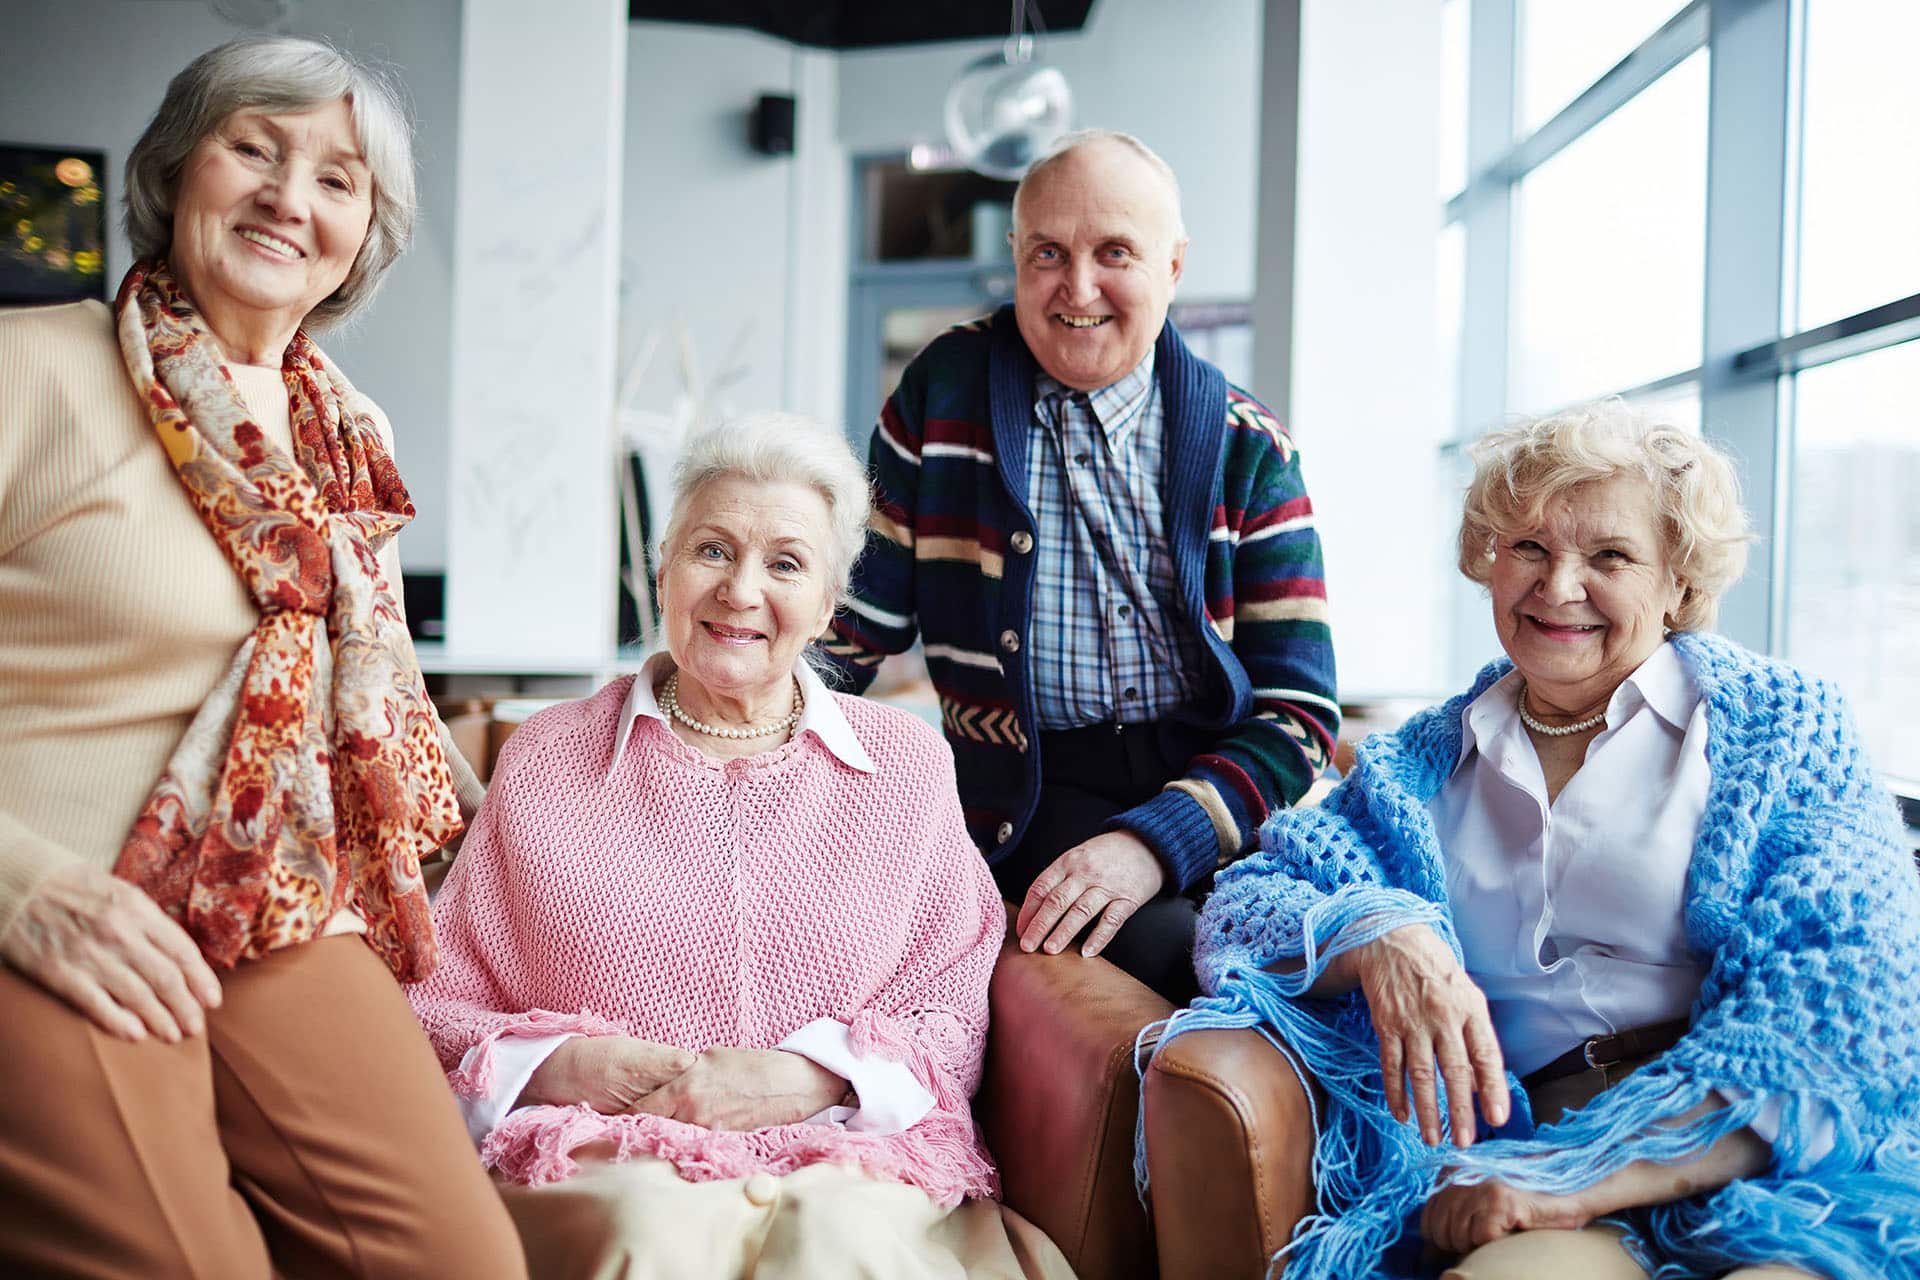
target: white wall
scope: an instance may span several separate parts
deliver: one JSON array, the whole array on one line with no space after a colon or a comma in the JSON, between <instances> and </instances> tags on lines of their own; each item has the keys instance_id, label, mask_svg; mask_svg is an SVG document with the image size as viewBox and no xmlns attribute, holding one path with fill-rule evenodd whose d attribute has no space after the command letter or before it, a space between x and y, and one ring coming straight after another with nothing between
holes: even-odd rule
<instances>
[{"instance_id":1,"label":"white wall","mask_svg":"<svg viewBox=\"0 0 1920 1280\"><path fill-rule=\"evenodd\" d=\"M621 282L622 368L657 341L633 397L642 409L666 413L684 387L678 336L684 332L698 361L699 380L709 387L730 371L733 380L718 392L717 407L735 411L786 408L832 419L838 411L844 338L846 162L833 140L835 57L741 29L656 22L629 23ZM796 154L770 157L749 147L749 112L762 93L796 97Z\"/></svg>"},{"instance_id":2,"label":"white wall","mask_svg":"<svg viewBox=\"0 0 1920 1280\"><path fill-rule=\"evenodd\" d=\"M607 663L614 651L615 556L614 405L626 83L626 0L548 0L538 21L529 21L520 0L466 0L460 55L459 146L452 337L452 435L449 459L454 488L447 584L447 655L465 663L492 662L497 670L561 670Z\"/></svg>"},{"instance_id":3,"label":"white wall","mask_svg":"<svg viewBox=\"0 0 1920 1280\"><path fill-rule=\"evenodd\" d=\"M461 0L305 0L296 7L290 31L330 39L349 52L394 63L414 100L422 214L413 250L397 263L373 309L350 329L320 339L358 387L383 406L396 428L398 463L420 514L399 541L408 568L437 568L444 564L447 514L448 351L451 314L449 275ZM202 0L6 0L0 52L0 137L12 142L105 150L108 158L107 193L114 206L107 265L109 296L130 264L130 253L118 219L125 157L161 101L167 81L197 54L243 31L215 17Z\"/></svg>"},{"instance_id":4,"label":"white wall","mask_svg":"<svg viewBox=\"0 0 1920 1280\"><path fill-rule=\"evenodd\" d=\"M1292 235L1295 278L1290 425L1299 444L1324 544L1342 698L1435 694L1446 686L1445 593L1454 576L1447 539L1459 509L1437 452L1448 431L1436 336L1435 246L1441 220L1436 155L1440 63L1439 8L1430 0L1303 0L1300 41L1297 206Z\"/></svg>"},{"instance_id":5,"label":"white wall","mask_svg":"<svg viewBox=\"0 0 1920 1280\"><path fill-rule=\"evenodd\" d=\"M741 350L744 373L725 392L736 406L778 407L783 399L788 322L786 303L794 160L758 154L748 146L748 113L759 93L792 93L794 51L782 41L740 29L638 21L628 25L628 76L620 301L623 363L649 337L664 336L639 387L648 405L665 410L682 387L674 326L685 328L705 380L715 379L731 351Z\"/></svg>"},{"instance_id":6,"label":"white wall","mask_svg":"<svg viewBox=\"0 0 1920 1280\"><path fill-rule=\"evenodd\" d=\"M1075 126L1113 128L1138 135L1165 158L1180 178L1191 245L1179 297L1192 301L1245 301L1253 294L1262 29L1261 0L1098 0L1082 32L1046 38L1040 54L1062 70L1075 94ZM1000 41L986 40L845 53L840 58L839 140L852 154L899 151L916 142L944 142L942 110L947 88L966 63L999 49Z\"/></svg>"}]
</instances>

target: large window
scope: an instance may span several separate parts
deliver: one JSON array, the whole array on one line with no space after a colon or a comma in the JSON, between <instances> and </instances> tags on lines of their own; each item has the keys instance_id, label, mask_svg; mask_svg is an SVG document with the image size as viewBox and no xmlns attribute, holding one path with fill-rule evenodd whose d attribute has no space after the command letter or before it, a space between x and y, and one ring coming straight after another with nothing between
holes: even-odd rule
<instances>
[{"instance_id":1,"label":"large window","mask_svg":"<svg viewBox=\"0 0 1920 1280\"><path fill-rule=\"evenodd\" d=\"M1519 181L1514 196L1509 404L1527 413L1645 383L1700 364L1706 192L1708 58L1702 49Z\"/></svg>"},{"instance_id":2,"label":"large window","mask_svg":"<svg viewBox=\"0 0 1920 1280\"><path fill-rule=\"evenodd\" d=\"M1867 5L1834 0L1620 0L1602 5L1549 0L1444 0L1443 58L1468 67L1464 108L1440 110L1441 155L1467 157L1457 184L1443 162L1442 279L1457 281L1457 322L1440 325L1455 367L1458 443L1503 420L1613 393L1728 446L1740 460L1760 541L1746 579L1729 595L1721 625L1733 638L1837 680L1847 693L1875 761L1905 795L1920 793L1920 596L1920 276L1920 88L1905 64L1920 41L1920 5ZM1462 591L1460 637L1477 635L1467 620L1485 601ZM1458 652L1455 674L1469 672L1484 654Z\"/></svg>"}]
</instances>

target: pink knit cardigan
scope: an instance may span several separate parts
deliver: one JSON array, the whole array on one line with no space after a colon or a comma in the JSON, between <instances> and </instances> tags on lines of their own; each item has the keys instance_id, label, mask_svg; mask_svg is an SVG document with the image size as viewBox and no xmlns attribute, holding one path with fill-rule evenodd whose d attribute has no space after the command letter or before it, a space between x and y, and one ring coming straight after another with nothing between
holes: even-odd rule
<instances>
[{"instance_id":1,"label":"pink knit cardigan","mask_svg":"<svg viewBox=\"0 0 1920 1280\"><path fill-rule=\"evenodd\" d=\"M483 1140L482 1160L513 1180L539 1185L577 1172L571 1151L610 1139L622 1160L638 1153L669 1159L688 1180L726 1179L831 1161L920 1187L943 1206L998 1193L995 1173L973 1127L968 1100L979 1079L987 1026L989 980L1004 927L1004 912L985 864L965 833L949 750L937 733L907 714L855 697L832 695L877 769L868 775L840 761L811 732L762 755L720 763L701 755L649 716L636 719L617 773L607 777L630 677L532 718L508 741L482 807L432 912L442 954L437 972L408 993L457 1093L478 1097L492 1087L492 1046L500 1037L622 1033L698 1051L717 1044L766 1049L821 1016L850 1023L855 1051L905 1063L936 1099L933 1111L905 1132L881 1137L807 1123L730 1133L651 1116L598 1114L585 1106L529 1107L510 1114Z\"/></svg>"}]
</instances>

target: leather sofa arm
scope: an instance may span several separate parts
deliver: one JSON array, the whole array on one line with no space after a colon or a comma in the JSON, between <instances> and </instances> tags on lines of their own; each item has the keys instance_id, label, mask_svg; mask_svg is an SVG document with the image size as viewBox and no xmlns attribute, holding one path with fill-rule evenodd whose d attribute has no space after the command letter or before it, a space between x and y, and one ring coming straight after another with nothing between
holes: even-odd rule
<instances>
[{"instance_id":1,"label":"leather sofa arm","mask_svg":"<svg viewBox=\"0 0 1920 1280\"><path fill-rule=\"evenodd\" d=\"M1313 1207L1312 1158L1315 1135L1308 1096L1295 1072L1274 1046L1253 1029L1208 1029L1177 1036L1157 1055L1144 1081L1149 1172L1161 1280L1266 1276L1270 1257L1290 1239L1295 1226Z\"/></svg>"},{"instance_id":2,"label":"leather sofa arm","mask_svg":"<svg viewBox=\"0 0 1920 1280\"><path fill-rule=\"evenodd\" d=\"M1133 1061L1133 1043L1140 1028L1171 1013L1169 1003L1103 959L1021 952L1010 935L1002 950L991 984L991 1016L984 1079L973 1109L989 1148L999 1164L1004 1201L1041 1229L1059 1246L1078 1276L1107 1278L1152 1277L1155 1265L1150 1223L1134 1192L1133 1159L1139 1084Z\"/></svg>"}]
</instances>

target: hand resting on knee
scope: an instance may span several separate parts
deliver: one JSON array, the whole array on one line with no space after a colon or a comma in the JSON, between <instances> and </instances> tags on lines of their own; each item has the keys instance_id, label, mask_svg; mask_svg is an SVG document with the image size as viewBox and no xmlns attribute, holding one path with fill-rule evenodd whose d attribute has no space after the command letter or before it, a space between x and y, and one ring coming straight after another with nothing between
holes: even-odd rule
<instances>
[{"instance_id":1,"label":"hand resting on knee","mask_svg":"<svg viewBox=\"0 0 1920 1280\"><path fill-rule=\"evenodd\" d=\"M204 1009L218 1008L222 1000L220 983L186 931L141 890L103 870L77 862L63 866L41 881L0 943L0 959L75 1007L106 1032L135 1043L151 1035L170 1044L205 1030Z\"/></svg>"}]
</instances>

